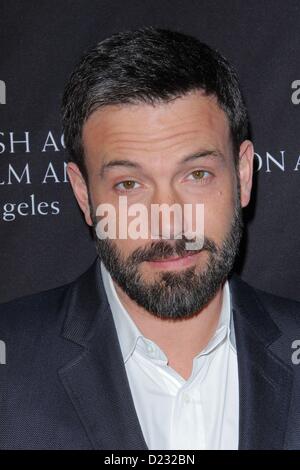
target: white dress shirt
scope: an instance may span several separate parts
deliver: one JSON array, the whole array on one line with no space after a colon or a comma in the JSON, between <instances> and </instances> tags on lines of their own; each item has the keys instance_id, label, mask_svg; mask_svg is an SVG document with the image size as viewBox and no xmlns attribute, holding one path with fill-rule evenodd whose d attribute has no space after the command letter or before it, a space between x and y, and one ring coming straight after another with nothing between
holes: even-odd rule
<instances>
[{"instance_id":1,"label":"white dress shirt","mask_svg":"<svg viewBox=\"0 0 300 470\"><path fill-rule=\"evenodd\" d=\"M237 358L232 318L230 293L228 281L224 283L222 308L218 326L213 336L205 348L194 357L192 372L188 380L183 379L175 370L168 365L168 358L155 342L143 336L119 299L111 277L101 261L101 269L104 285L114 320L134 403L146 444L150 450L157 450L238 449L239 421L239 402Z\"/></svg>"}]
</instances>

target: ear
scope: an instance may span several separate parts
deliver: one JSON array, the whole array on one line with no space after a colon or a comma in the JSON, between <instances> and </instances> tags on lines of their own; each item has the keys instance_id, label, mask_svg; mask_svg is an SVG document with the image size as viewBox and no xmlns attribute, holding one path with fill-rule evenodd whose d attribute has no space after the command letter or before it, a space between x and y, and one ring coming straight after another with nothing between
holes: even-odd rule
<instances>
[{"instance_id":1,"label":"ear","mask_svg":"<svg viewBox=\"0 0 300 470\"><path fill-rule=\"evenodd\" d=\"M81 209L84 214L85 219L87 224L91 226L93 225L90 214L90 210L88 196L88 189L85 181L83 176L78 167L75 163L71 162L67 164L67 172L74 194Z\"/></svg>"},{"instance_id":2,"label":"ear","mask_svg":"<svg viewBox=\"0 0 300 470\"><path fill-rule=\"evenodd\" d=\"M241 206L243 207L247 206L250 200L252 185L253 172L253 168L254 150L252 142L249 140L244 140L240 146L238 172L239 171L241 190Z\"/></svg>"}]
</instances>

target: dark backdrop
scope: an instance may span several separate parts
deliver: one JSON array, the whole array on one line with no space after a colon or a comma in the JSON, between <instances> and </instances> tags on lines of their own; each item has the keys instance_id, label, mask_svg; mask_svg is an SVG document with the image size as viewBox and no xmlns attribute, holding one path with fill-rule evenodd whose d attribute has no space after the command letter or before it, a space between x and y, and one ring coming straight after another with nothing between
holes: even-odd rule
<instances>
[{"instance_id":1,"label":"dark backdrop","mask_svg":"<svg viewBox=\"0 0 300 470\"><path fill-rule=\"evenodd\" d=\"M70 72L86 48L117 31L147 25L165 27L192 34L216 48L231 60L238 72L249 110L256 155L255 183L251 205L245 212L247 229L236 269L244 279L258 287L274 293L300 300L299 236L300 232L299 210L300 136L300 1L250 1L114 0L44 0L10 1L0 0L0 76L2 93L0 114L0 302L54 287L72 280L80 274L91 264L96 255L92 239L65 175L64 163L66 159L63 147L59 110L63 87ZM7 96L2 96L5 83Z\"/></svg>"}]
</instances>

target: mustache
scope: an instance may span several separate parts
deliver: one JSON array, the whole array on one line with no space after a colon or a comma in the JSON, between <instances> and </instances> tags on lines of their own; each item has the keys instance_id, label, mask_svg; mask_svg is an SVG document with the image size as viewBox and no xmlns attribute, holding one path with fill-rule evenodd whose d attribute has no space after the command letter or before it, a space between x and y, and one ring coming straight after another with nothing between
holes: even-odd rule
<instances>
[{"instance_id":1,"label":"mustache","mask_svg":"<svg viewBox=\"0 0 300 470\"><path fill-rule=\"evenodd\" d=\"M165 241L161 240L157 242L152 242L149 247L140 247L133 251L129 257L128 262L136 264L141 263L147 261L152 261L165 260L172 257L180 257L185 255L194 254L198 253L204 250L208 251L214 254L218 253L218 248L215 242L211 239L204 237L203 245L201 249L197 250L190 250L186 249L186 243L196 243L196 239L192 240L183 237L183 238L175 240L173 245Z\"/></svg>"}]
</instances>

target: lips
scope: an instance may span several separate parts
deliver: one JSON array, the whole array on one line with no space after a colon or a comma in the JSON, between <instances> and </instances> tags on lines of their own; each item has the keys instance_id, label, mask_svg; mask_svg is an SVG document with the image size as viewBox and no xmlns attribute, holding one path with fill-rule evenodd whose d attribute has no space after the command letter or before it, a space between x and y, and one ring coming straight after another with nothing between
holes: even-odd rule
<instances>
[{"instance_id":1,"label":"lips","mask_svg":"<svg viewBox=\"0 0 300 470\"><path fill-rule=\"evenodd\" d=\"M179 260L185 258L189 256L191 256L197 253L188 253L188 254L181 256L171 257L163 259L159 259L151 260L153 262L159 262L161 263L170 261L174 261Z\"/></svg>"},{"instance_id":2,"label":"lips","mask_svg":"<svg viewBox=\"0 0 300 470\"><path fill-rule=\"evenodd\" d=\"M199 251L195 252L190 252L182 256L171 257L164 259L151 260L149 263L153 268L170 269L174 269L178 268L187 267L191 265L195 262L196 255L200 253Z\"/></svg>"}]
</instances>

